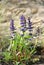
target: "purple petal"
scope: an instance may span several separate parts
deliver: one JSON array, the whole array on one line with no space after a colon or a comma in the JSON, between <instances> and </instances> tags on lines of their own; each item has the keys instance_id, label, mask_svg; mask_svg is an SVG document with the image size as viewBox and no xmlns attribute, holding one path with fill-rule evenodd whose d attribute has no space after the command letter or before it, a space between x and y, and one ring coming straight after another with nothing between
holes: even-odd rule
<instances>
[{"instance_id":1,"label":"purple petal","mask_svg":"<svg viewBox=\"0 0 44 65\"><path fill-rule=\"evenodd\" d=\"M25 19L26 18L22 15L20 18L21 21L24 21Z\"/></svg>"}]
</instances>

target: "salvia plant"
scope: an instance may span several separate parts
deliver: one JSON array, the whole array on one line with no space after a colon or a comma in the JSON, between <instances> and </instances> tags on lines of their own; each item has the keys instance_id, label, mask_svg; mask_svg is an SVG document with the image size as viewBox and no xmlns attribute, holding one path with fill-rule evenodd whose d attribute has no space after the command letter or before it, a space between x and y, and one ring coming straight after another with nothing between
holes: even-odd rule
<instances>
[{"instance_id":1,"label":"salvia plant","mask_svg":"<svg viewBox=\"0 0 44 65\"><path fill-rule=\"evenodd\" d=\"M33 55L36 53L36 50L37 40L35 45L32 44L32 42L28 42L31 40L28 41L28 39L32 36L28 35L24 35L26 34L24 33L26 30L26 20L24 16L22 15L20 19L21 31L23 32L23 36L20 35L20 33L15 32L16 28L14 25L14 20L12 18L10 22L10 27L11 35L12 39L10 39L10 44L8 48L7 48L5 52L3 52L3 56L4 56L3 60L8 62L8 61L12 60L14 63L14 65L23 65L25 63L25 61L29 60L30 61L31 60ZM29 31L32 31L32 26L30 25L32 25L30 21L30 18L28 21L28 27ZM23 63L23 64L22 64L22 63Z\"/></svg>"}]
</instances>

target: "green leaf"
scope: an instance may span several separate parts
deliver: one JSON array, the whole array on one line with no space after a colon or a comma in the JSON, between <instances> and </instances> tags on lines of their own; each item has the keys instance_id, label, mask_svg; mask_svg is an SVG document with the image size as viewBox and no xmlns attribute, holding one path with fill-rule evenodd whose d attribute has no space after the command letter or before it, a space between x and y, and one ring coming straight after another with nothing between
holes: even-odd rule
<instances>
[{"instance_id":1,"label":"green leaf","mask_svg":"<svg viewBox=\"0 0 44 65\"><path fill-rule=\"evenodd\" d=\"M11 53L6 51L4 53L3 51L4 59L4 60L9 61L11 59L12 59Z\"/></svg>"}]
</instances>

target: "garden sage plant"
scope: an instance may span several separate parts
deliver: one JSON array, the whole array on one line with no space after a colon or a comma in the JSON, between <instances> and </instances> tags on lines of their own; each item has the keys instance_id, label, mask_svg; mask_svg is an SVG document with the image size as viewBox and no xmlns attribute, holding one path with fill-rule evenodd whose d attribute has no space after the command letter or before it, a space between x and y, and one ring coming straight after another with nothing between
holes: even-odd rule
<instances>
[{"instance_id":1,"label":"garden sage plant","mask_svg":"<svg viewBox=\"0 0 44 65\"><path fill-rule=\"evenodd\" d=\"M30 35L25 35L25 33L24 32L26 31L26 20L25 20L25 17L22 15L20 20L21 20L21 26L23 29L20 30L23 32L23 36L20 35L21 34L14 31L17 29L14 27L14 20L11 20L11 22L10 22L10 31L12 31L12 34L15 34L13 36L11 35L12 36L12 39L10 39L10 45L5 52L3 52L3 56L4 56L4 61L6 61L7 62L11 60L13 61L14 65L19 65L22 64L22 63L25 64L25 61L29 60L30 61L32 59L32 57L35 53L36 52L36 45L33 45L32 42L28 42L31 40L28 41L29 38L31 38L31 36ZM29 30L31 31L30 29L32 29L30 24L29 24ZM14 39L13 39L13 36L14 36ZM30 23L30 22L29 22ZM27 39L27 40L26 39Z\"/></svg>"}]
</instances>

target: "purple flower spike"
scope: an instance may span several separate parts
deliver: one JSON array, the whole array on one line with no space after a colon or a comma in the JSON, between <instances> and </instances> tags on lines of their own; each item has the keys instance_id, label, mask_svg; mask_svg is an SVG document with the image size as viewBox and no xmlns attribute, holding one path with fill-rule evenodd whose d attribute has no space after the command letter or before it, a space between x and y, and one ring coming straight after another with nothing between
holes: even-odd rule
<instances>
[{"instance_id":1,"label":"purple flower spike","mask_svg":"<svg viewBox=\"0 0 44 65\"><path fill-rule=\"evenodd\" d=\"M10 24L11 36L12 39L14 39L15 35L15 31L13 31L17 29L14 27L14 21L15 20L11 19Z\"/></svg>"},{"instance_id":2,"label":"purple flower spike","mask_svg":"<svg viewBox=\"0 0 44 65\"><path fill-rule=\"evenodd\" d=\"M30 18L28 18L28 28L30 32L31 32L33 28L32 25L32 21L31 23Z\"/></svg>"},{"instance_id":3,"label":"purple flower spike","mask_svg":"<svg viewBox=\"0 0 44 65\"><path fill-rule=\"evenodd\" d=\"M30 18L28 18L28 25L29 35L32 36L32 32L30 31L33 31L32 22L31 23Z\"/></svg>"},{"instance_id":4,"label":"purple flower spike","mask_svg":"<svg viewBox=\"0 0 44 65\"><path fill-rule=\"evenodd\" d=\"M15 30L14 24L14 20L11 20L10 23L10 30L13 31Z\"/></svg>"},{"instance_id":5,"label":"purple flower spike","mask_svg":"<svg viewBox=\"0 0 44 65\"><path fill-rule=\"evenodd\" d=\"M26 30L26 20L24 16L22 15L20 18L21 23L20 21L21 27L21 31L25 32Z\"/></svg>"}]
</instances>

